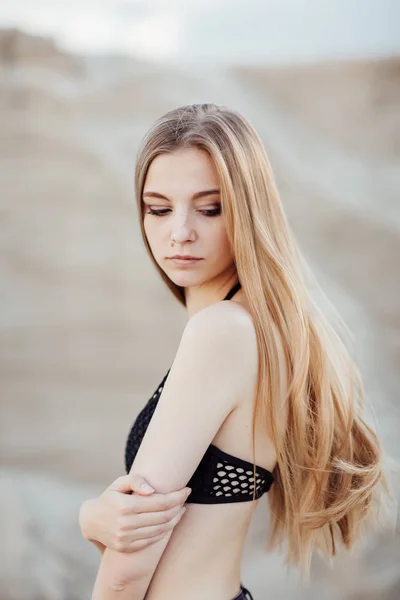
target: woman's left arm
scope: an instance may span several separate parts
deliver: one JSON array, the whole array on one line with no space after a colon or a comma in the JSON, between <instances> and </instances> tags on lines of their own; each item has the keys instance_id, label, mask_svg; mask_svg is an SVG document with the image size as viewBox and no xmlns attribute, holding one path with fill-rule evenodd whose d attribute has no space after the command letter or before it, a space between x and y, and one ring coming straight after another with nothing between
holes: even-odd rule
<instances>
[{"instance_id":1,"label":"woman's left arm","mask_svg":"<svg viewBox=\"0 0 400 600\"><path fill-rule=\"evenodd\" d=\"M155 411L131 468L130 474L141 475L159 493L166 493L185 487L224 421L235 408L244 390L248 390L257 364L257 343L251 317L229 303L219 302L196 313L188 322L184 330L176 356L166 381ZM133 553L120 553L107 548L104 552L96 581L92 600L143 600L156 568L172 534L173 530L158 542Z\"/></svg>"},{"instance_id":2,"label":"woman's left arm","mask_svg":"<svg viewBox=\"0 0 400 600\"><path fill-rule=\"evenodd\" d=\"M155 570L172 534L172 529L160 540L134 553L121 553L108 548L105 549L97 575L92 595L92 600L143 600ZM140 552L140 557L138 561L134 559Z\"/></svg>"}]
</instances>

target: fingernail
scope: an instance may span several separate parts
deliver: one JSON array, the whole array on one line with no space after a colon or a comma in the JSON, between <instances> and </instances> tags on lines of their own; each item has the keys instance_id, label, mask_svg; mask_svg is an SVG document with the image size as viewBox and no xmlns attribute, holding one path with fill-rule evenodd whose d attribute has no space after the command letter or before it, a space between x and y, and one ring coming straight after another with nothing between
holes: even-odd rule
<instances>
[{"instance_id":1,"label":"fingernail","mask_svg":"<svg viewBox=\"0 0 400 600\"><path fill-rule=\"evenodd\" d=\"M192 491L191 487L190 489L189 487L186 491L186 497L188 497Z\"/></svg>"},{"instance_id":2,"label":"fingernail","mask_svg":"<svg viewBox=\"0 0 400 600\"><path fill-rule=\"evenodd\" d=\"M141 485L141 489L146 492L150 493L154 492L154 489L150 486L149 485L144 483L144 484Z\"/></svg>"}]
</instances>

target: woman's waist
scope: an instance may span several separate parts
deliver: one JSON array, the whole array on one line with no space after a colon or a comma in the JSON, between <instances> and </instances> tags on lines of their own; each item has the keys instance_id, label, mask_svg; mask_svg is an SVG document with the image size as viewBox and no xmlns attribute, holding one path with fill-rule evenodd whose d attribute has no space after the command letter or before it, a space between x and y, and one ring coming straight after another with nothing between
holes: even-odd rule
<instances>
[{"instance_id":1,"label":"woman's waist","mask_svg":"<svg viewBox=\"0 0 400 600\"><path fill-rule=\"evenodd\" d=\"M230 592L233 587L238 592L240 580L241 557L251 515L237 506L229 505L205 505L189 504L185 513L174 529L158 565L148 592L150 600L162 600L167 597L178 598L181 590L200 589L204 592L203 600L207 597L206 592L208 588ZM171 590L171 595L165 593L166 589ZM185 598L193 598L191 594Z\"/></svg>"},{"instance_id":2,"label":"woman's waist","mask_svg":"<svg viewBox=\"0 0 400 600\"><path fill-rule=\"evenodd\" d=\"M206 531L198 532L196 527L189 527L188 523L179 530L176 527L159 562L152 581L152 591L151 600L157 600L168 597L178 598L181 591L191 589L204 591L203 599L209 597L205 594L208 588L230 592L232 586L239 589L242 550L245 536L240 535L238 530L236 537L230 532L222 532L217 529L213 531L210 527L206 527ZM165 593L166 589L171 590L171 595ZM191 593L186 598L194 598ZM214 598L218 596L210 595Z\"/></svg>"},{"instance_id":3,"label":"woman's waist","mask_svg":"<svg viewBox=\"0 0 400 600\"><path fill-rule=\"evenodd\" d=\"M158 568L152 579L144 600L163 600L167 598L172 600L203 600L207 599L218 600L231 600L239 593L241 581L241 566L239 561L233 565L226 566L226 561L218 565L214 563L210 569L210 563L197 565L189 569L182 569L179 563L169 567L165 570Z\"/></svg>"},{"instance_id":4,"label":"woman's waist","mask_svg":"<svg viewBox=\"0 0 400 600\"><path fill-rule=\"evenodd\" d=\"M210 537L207 548L204 544L199 544L195 536L184 546L175 542L171 539L158 564L156 574L160 577L166 578L172 570L177 575L183 578L188 574L193 577L201 571L202 575L208 574L212 577L217 576L220 572L229 573L236 573L240 567L243 545L239 540L224 544Z\"/></svg>"}]
</instances>

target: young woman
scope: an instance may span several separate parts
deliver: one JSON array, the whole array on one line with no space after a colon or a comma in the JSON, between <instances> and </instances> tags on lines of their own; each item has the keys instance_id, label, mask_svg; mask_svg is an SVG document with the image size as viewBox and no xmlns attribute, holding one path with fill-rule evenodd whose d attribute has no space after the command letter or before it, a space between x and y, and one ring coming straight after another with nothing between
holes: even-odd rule
<instances>
[{"instance_id":1,"label":"young woman","mask_svg":"<svg viewBox=\"0 0 400 600\"><path fill-rule=\"evenodd\" d=\"M143 239L154 265L179 302L187 308L188 318L174 362L135 422L127 440L125 460L129 476L118 479L99 499L86 503L80 512L83 534L101 549L102 558L93 593L93 600L205 600L244 600L253 596L241 585L240 566L244 541L257 500L267 493L271 513L272 527L269 548L287 542L286 560L308 576L313 548L331 558L339 541L349 550L372 515L378 490L390 491L382 468L383 450L377 435L363 419L363 389L359 373L342 342L312 300L305 283L303 263L286 220L263 144L251 124L237 112L211 103L179 107L160 118L144 138L136 164L135 184ZM144 479L156 492L148 496L138 486Z\"/></svg>"}]
</instances>

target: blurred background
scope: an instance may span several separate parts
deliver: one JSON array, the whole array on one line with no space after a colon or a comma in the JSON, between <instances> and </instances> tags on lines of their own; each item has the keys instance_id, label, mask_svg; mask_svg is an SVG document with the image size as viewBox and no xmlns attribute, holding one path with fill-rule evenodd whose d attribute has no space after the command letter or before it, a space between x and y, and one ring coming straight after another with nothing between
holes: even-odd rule
<instances>
[{"instance_id":1,"label":"blurred background","mask_svg":"<svg viewBox=\"0 0 400 600\"><path fill-rule=\"evenodd\" d=\"M399 459L400 310L399 306L400 214L400 3L395 0L211 0L183 1L39 0L29 5L23 0L3 1L0 10L0 335L1 407L0 524L3 542L0 553L0 600L81 600L89 598L100 556L94 547L81 538L78 521L80 502L101 492L124 471L123 458L126 437L134 419L172 363L187 316L158 277L142 246L133 194L133 172L138 141L158 116L181 104L210 101L225 104L242 112L260 132L276 174L282 201L297 240L322 289L354 334L354 351L387 453ZM315 555L310 586L300 590L295 575L286 572L279 554L265 554L263 545L268 531L267 501L259 503L248 537L243 563L243 580L257 599L394 600L400 598L400 543L394 513L391 529L370 537L350 555L342 553L332 571Z\"/></svg>"}]
</instances>

